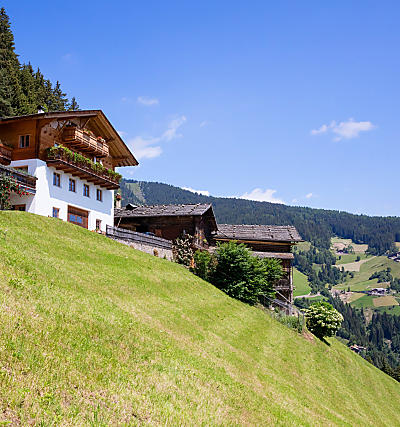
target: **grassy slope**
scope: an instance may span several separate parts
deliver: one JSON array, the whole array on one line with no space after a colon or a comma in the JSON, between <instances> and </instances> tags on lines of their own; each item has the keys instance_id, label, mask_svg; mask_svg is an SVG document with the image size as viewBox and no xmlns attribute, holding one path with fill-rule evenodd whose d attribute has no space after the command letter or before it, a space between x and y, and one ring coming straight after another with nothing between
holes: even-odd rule
<instances>
[{"instance_id":1,"label":"grassy slope","mask_svg":"<svg viewBox=\"0 0 400 427\"><path fill-rule=\"evenodd\" d=\"M400 385L333 339L330 347L318 341L308 341L256 309L231 299L179 266L134 250L95 234L55 219L39 217L22 212L0 212L0 229L8 229L7 241L0 239L0 420L7 420L16 425L32 423L73 425L150 424L301 425L396 425L400 411Z\"/></svg>"},{"instance_id":2,"label":"grassy slope","mask_svg":"<svg viewBox=\"0 0 400 427\"><path fill-rule=\"evenodd\" d=\"M295 287L294 294L294 296L298 296L305 295L309 294L311 290L307 276L302 273L295 268L293 270L293 283Z\"/></svg>"}]
</instances>

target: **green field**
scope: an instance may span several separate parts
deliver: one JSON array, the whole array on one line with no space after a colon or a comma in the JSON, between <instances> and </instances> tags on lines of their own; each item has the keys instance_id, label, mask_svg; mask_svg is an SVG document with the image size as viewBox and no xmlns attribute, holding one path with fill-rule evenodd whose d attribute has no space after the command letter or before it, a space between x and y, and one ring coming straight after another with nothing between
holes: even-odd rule
<instances>
[{"instance_id":1,"label":"green field","mask_svg":"<svg viewBox=\"0 0 400 427\"><path fill-rule=\"evenodd\" d=\"M293 270L293 283L295 287L294 294L295 297L298 296L309 294L311 290L308 280L307 276L302 273L295 268Z\"/></svg>"},{"instance_id":2,"label":"green field","mask_svg":"<svg viewBox=\"0 0 400 427\"><path fill-rule=\"evenodd\" d=\"M137 251L99 235L56 219L40 217L22 212L0 212L0 230L7 230L7 239L0 238L0 423L6 425L78 426L139 425L290 425L397 425L400 411L400 384L352 352L333 338L328 340L331 345L300 335L279 323L263 311L232 299L178 265Z\"/></svg>"},{"instance_id":3,"label":"green field","mask_svg":"<svg viewBox=\"0 0 400 427\"><path fill-rule=\"evenodd\" d=\"M365 254L360 253L358 254L347 254L339 255L335 256L337 257L336 263L337 265L355 262L358 256L359 258L360 256L360 260L366 259L369 257Z\"/></svg>"},{"instance_id":4,"label":"green field","mask_svg":"<svg viewBox=\"0 0 400 427\"><path fill-rule=\"evenodd\" d=\"M356 308L362 308L373 307L373 297L369 295L365 295L360 298L357 299L351 303L351 307L352 306Z\"/></svg>"}]
</instances>

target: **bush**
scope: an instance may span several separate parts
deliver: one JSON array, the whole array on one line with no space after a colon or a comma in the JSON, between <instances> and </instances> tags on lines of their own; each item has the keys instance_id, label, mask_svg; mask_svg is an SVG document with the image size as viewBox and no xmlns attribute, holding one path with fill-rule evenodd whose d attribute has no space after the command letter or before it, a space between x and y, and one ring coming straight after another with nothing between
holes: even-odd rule
<instances>
[{"instance_id":1,"label":"bush","mask_svg":"<svg viewBox=\"0 0 400 427\"><path fill-rule=\"evenodd\" d=\"M273 282L269 282L269 276L275 277L282 276L275 272L269 272L268 267L273 265L261 259L253 256L251 251L243 244L238 244L235 242L228 242L218 246L215 253L216 264L210 276L211 283L232 297L249 304L253 305L257 303L262 296L273 298L275 293L273 287Z\"/></svg>"},{"instance_id":2,"label":"bush","mask_svg":"<svg viewBox=\"0 0 400 427\"><path fill-rule=\"evenodd\" d=\"M210 276L212 275L214 260L213 256L207 251L201 251L197 250L194 255L194 265L193 272L198 276L204 280L208 281Z\"/></svg>"},{"instance_id":3,"label":"bush","mask_svg":"<svg viewBox=\"0 0 400 427\"><path fill-rule=\"evenodd\" d=\"M174 261L187 267L190 267L193 261L192 238L193 237L187 234L176 239L174 243L173 248Z\"/></svg>"},{"instance_id":4,"label":"bush","mask_svg":"<svg viewBox=\"0 0 400 427\"><path fill-rule=\"evenodd\" d=\"M343 316L330 304L326 302L320 302L312 305L308 309L304 310L306 317L306 324L309 331L322 340L325 336L326 337L334 336L336 332L340 327L343 320Z\"/></svg>"}]
</instances>

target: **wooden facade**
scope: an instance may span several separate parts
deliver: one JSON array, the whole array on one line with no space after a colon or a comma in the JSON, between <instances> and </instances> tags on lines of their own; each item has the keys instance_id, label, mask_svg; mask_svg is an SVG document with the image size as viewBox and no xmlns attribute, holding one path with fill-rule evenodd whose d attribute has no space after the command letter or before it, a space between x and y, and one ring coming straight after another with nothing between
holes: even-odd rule
<instances>
[{"instance_id":1,"label":"wooden facade","mask_svg":"<svg viewBox=\"0 0 400 427\"><path fill-rule=\"evenodd\" d=\"M114 172L116 167L135 166L138 162L101 110L83 110L42 113L16 117L0 118L0 173L11 175L21 184L27 181L36 184L36 188L31 188L35 201L27 200L29 212L57 216L59 212L64 219L87 228L93 229L95 220L99 223L103 220L112 225L113 221L113 190L118 189L120 175ZM99 195L90 197L89 191L82 193L81 187L91 186L94 193ZM96 204L96 200L102 202L106 192L107 198L103 205ZM90 211L98 218L89 221ZM73 182L73 189L68 189L68 180ZM76 193L75 187L79 182L80 194ZM63 185L59 184L62 176L64 180ZM41 178L29 176L28 172ZM72 201L75 206L68 206ZM43 206L51 202L51 206ZM77 212L71 213L71 209ZM77 213L80 208L81 214Z\"/></svg>"},{"instance_id":2,"label":"wooden facade","mask_svg":"<svg viewBox=\"0 0 400 427\"><path fill-rule=\"evenodd\" d=\"M103 166L110 169L121 166L134 166L138 163L130 151L101 110L87 110L81 111L42 113L17 117L0 119L0 163L6 165L13 161L37 158L44 161L48 161L48 149L56 144L61 144L93 161L101 161Z\"/></svg>"},{"instance_id":3,"label":"wooden facade","mask_svg":"<svg viewBox=\"0 0 400 427\"><path fill-rule=\"evenodd\" d=\"M218 224L218 231L214 234L213 239L214 243L220 242L235 241L246 244L252 250L254 255L264 258L273 258L280 259L283 267L284 273L283 277L275 284L276 298L285 303L293 304L293 279L292 262L294 257L292 251L292 247L297 243L303 241L295 228L291 226L244 225Z\"/></svg>"},{"instance_id":4,"label":"wooden facade","mask_svg":"<svg viewBox=\"0 0 400 427\"><path fill-rule=\"evenodd\" d=\"M165 205L143 206L134 206L130 205L123 209L116 209L114 216L115 225L118 227L140 232L145 233L150 233L156 236L172 241L183 234L188 234L194 237L193 244L195 248L203 249L207 249L213 234L217 229L216 222L211 204L189 204L187 205Z\"/></svg>"}]
</instances>

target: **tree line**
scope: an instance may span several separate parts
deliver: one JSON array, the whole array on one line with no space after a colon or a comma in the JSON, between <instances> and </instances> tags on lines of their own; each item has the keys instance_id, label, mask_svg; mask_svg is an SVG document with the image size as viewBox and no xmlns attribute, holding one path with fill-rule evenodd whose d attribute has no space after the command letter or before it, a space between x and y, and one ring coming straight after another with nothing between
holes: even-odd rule
<instances>
[{"instance_id":1,"label":"tree line","mask_svg":"<svg viewBox=\"0 0 400 427\"><path fill-rule=\"evenodd\" d=\"M45 111L55 111L78 110L79 106L75 98L69 100L61 88L59 80L53 85L50 80L45 78L39 68L35 70L30 63L26 64L21 64L15 51L14 36L12 32L9 18L4 8L0 8L0 117L9 117L37 113L38 109Z\"/></svg>"},{"instance_id":2,"label":"tree line","mask_svg":"<svg viewBox=\"0 0 400 427\"><path fill-rule=\"evenodd\" d=\"M318 249L329 249L332 237L336 235L342 238L351 239L356 243L368 244L368 252L377 255L394 250L394 241L400 241L400 217L372 217L364 215L357 215L339 211L290 206L273 203L231 198L221 198L197 194L163 183L128 180L125 184L132 182L138 183L146 204L207 203L212 203L218 223L246 224L291 225L295 226L304 240L311 242ZM124 205L130 202L137 204L143 204L126 191L127 186L123 184L121 186Z\"/></svg>"}]
</instances>

